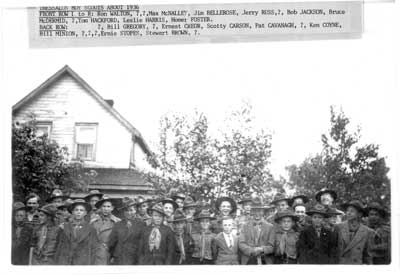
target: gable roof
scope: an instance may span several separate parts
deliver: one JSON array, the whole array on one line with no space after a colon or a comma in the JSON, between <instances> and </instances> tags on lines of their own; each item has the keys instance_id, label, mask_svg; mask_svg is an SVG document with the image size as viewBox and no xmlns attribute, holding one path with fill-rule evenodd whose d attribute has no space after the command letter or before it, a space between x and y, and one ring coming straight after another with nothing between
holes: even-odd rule
<instances>
[{"instance_id":1,"label":"gable roof","mask_svg":"<svg viewBox=\"0 0 400 276\"><path fill-rule=\"evenodd\" d=\"M85 81L75 72L67 65L66 65L58 71L39 86L23 98L12 107L13 113L17 112L19 109L39 95L44 91L44 89L50 86L61 78L63 75L68 74L76 81L92 96L108 111L130 132L132 133L132 137L137 141L144 152L149 156L153 156L152 152L139 131L134 127L118 112L111 106Z\"/></svg>"}]
</instances>

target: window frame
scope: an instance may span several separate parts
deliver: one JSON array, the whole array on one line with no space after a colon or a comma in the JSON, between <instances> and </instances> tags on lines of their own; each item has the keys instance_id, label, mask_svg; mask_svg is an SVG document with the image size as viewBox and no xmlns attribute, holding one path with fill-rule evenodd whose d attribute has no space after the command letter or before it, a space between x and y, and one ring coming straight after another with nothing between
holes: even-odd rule
<instances>
[{"instance_id":1,"label":"window frame","mask_svg":"<svg viewBox=\"0 0 400 276\"><path fill-rule=\"evenodd\" d=\"M98 123L78 122L76 122L74 128L74 151L73 156L74 160L92 161L96 161L97 153L98 132L98 128L99 124ZM78 145L77 138L78 128L80 127L93 127L95 130L95 140L93 146L92 153L92 157L91 159L85 158L79 158L78 153Z\"/></svg>"},{"instance_id":2,"label":"window frame","mask_svg":"<svg viewBox=\"0 0 400 276\"><path fill-rule=\"evenodd\" d=\"M37 128L40 127L47 127L48 134L47 135L47 139L49 139L50 141L51 137L52 128L53 126L52 121L36 121L35 124L36 132L36 136L39 137L40 137L44 135L38 135L37 132Z\"/></svg>"}]
</instances>

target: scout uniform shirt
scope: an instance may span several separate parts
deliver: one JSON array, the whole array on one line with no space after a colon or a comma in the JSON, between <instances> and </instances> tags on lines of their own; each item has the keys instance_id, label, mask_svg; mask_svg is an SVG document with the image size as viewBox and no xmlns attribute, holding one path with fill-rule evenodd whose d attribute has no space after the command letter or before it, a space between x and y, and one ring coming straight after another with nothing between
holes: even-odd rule
<instances>
[{"instance_id":1,"label":"scout uniform shirt","mask_svg":"<svg viewBox=\"0 0 400 276\"><path fill-rule=\"evenodd\" d=\"M205 260L211 261L213 260L211 244L212 244L212 240L217 236L209 230L207 230L202 232L192 233L192 237L194 245L192 257L193 258L195 262L199 262L200 263L204 261Z\"/></svg>"},{"instance_id":2,"label":"scout uniform shirt","mask_svg":"<svg viewBox=\"0 0 400 276\"><path fill-rule=\"evenodd\" d=\"M95 229L99 240L99 244L96 253L95 264L102 265L107 265L109 261L109 252L107 244L108 244L110 235L115 224L121 220L113 215L106 217L99 215L99 217L90 222Z\"/></svg>"},{"instance_id":3,"label":"scout uniform shirt","mask_svg":"<svg viewBox=\"0 0 400 276\"><path fill-rule=\"evenodd\" d=\"M390 264L391 260L391 237L390 226L388 225L382 224L375 228L370 227L372 228L371 229L375 230L376 234L375 241L371 251L372 251L373 261L374 264Z\"/></svg>"},{"instance_id":4,"label":"scout uniform shirt","mask_svg":"<svg viewBox=\"0 0 400 276\"><path fill-rule=\"evenodd\" d=\"M284 231L280 226L276 225L272 233L273 237L268 244L264 252L267 254L274 253L275 257L275 262L273 263L280 264L295 264L297 261L297 244L299 237L299 233L293 229L287 230L289 231Z\"/></svg>"},{"instance_id":5,"label":"scout uniform shirt","mask_svg":"<svg viewBox=\"0 0 400 276\"><path fill-rule=\"evenodd\" d=\"M50 265L54 264L54 257L56 249L56 243L59 227L55 225L41 225L40 227L34 230L33 237L35 243L34 248L32 259L32 265Z\"/></svg>"}]
</instances>

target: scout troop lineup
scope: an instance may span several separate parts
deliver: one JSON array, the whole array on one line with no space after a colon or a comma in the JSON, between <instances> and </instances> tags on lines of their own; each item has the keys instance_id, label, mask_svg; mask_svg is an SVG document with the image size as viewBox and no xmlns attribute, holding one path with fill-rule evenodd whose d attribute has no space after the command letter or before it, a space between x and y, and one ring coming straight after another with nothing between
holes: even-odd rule
<instances>
[{"instance_id":1,"label":"scout troop lineup","mask_svg":"<svg viewBox=\"0 0 400 276\"><path fill-rule=\"evenodd\" d=\"M389 214L379 203L373 202L365 207L356 199L341 206L342 211L335 208L336 192L325 188L315 195L316 203L311 205L308 197L301 195L290 198L278 193L270 206L264 205L260 198L244 197L238 203L241 212L239 216L237 203L230 197L217 198L213 207L204 200L194 201L189 195L177 194L171 198L155 199L146 199L140 196L135 200L124 197L121 208L116 208L115 199L109 198L96 190L92 190L85 198L72 200L63 195L61 191L55 190L45 205L39 206L39 197L35 194L28 194L25 203L15 202L13 212L12 263L18 265L183 265L194 264L198 265L277 264L390 264L390 226L385 223Z\"/></svg>"}]
</instances>

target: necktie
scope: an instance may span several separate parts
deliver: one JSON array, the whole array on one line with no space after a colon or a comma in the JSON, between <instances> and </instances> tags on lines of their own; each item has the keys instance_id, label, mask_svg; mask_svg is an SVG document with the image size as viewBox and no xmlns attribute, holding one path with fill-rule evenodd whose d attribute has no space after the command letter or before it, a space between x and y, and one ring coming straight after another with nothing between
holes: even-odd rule
<instances>
[{"instance_id":1,"label":"necktie","mask_svg":"<svg viewBox=\"0 0 400 276\"><path fill-rule=\"evenodd\" d=\"M229 247L232 248L233 246L233 239L231 234L229 234L229 243L230 243Z\"/></svg>"}]
</instances>

